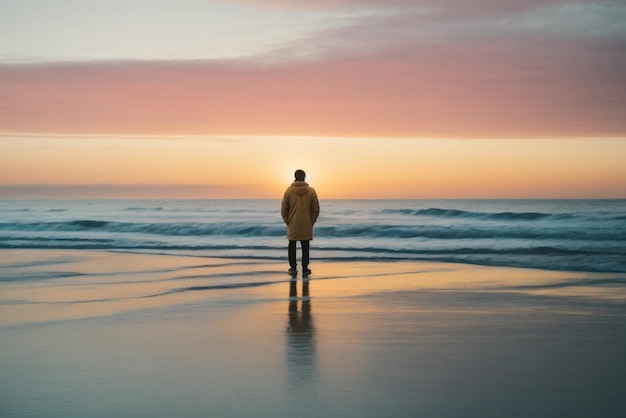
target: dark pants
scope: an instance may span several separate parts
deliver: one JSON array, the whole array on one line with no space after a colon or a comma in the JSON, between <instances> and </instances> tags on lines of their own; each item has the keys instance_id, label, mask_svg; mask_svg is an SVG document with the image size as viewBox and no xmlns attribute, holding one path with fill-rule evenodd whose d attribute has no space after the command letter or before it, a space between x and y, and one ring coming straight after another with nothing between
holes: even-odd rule
<instances>
[{"instance_id":1,"label":"dark pants","mask_svg":"<svg viewBox=\"0 0 626 418\"><path fill-rule=\"evenodd\" d=\"M296 257L296 245L297 241L291 241L290 239L288 249L288 254L290 267L294 268L297 266ZM301 245L302 255L302 264L303 268L307 268L309 263L309 241L307 240L300 241Z\"/></svg>"}]
</instances>

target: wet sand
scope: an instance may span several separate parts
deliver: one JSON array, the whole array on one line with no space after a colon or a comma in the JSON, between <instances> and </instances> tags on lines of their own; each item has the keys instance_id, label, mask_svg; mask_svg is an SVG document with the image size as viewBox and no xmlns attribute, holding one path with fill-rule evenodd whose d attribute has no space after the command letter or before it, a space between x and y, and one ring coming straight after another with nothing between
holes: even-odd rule
<instances>
[{"instance_id":1,"label":"wet sand","mask_svg":"<svg viewBox=\"0 0 626 418\"><path fill-rule=\"evenodd\" d=\"M623 274L592 274L421 262L314 262L311 277L290 279L284 263L244 259L225 259L87 251L2 250L0 258L0 416L13 417L234 417L331 416L354 417L556 417L621 416L626 408L626 325L626 280Z\"/></svg>"}]
</instances>

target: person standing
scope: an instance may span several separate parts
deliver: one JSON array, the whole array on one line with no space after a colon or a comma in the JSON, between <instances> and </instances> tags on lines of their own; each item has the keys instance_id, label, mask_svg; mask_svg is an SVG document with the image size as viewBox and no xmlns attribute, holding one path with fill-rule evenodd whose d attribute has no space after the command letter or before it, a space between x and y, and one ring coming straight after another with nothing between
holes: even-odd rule
<instances>
[{"instance_id":1,"label":"person standing","mask_svg":"<svg viewBox=\"0 0 626 418\"><path fill-rule=\"evenodd\" d=\"M320 210L318 198L315 190L305 182L306 173L299 169L295 171L295 180L286 190L283 197L281 207L281 216L287 227L286 231L288 242L289 273L292 275L297 275L296 248L296 244L299 240L301 244L303 274L308 275L312 271L308 268L309 262L309 241L313 239L313 227L319 215Z\"/></svg>"}]
</instances>

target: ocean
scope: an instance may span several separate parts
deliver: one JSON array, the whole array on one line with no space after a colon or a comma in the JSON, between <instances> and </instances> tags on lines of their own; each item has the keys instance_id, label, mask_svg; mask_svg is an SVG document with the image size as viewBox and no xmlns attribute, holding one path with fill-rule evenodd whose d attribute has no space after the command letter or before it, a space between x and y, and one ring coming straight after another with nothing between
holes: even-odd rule
<instances>
[{"instance_id":1,"label":"ocean","mask_svg":"<svg viewBox=\"0 0 626 418\"><path fill-rule=\"evenodd\" d=\"M624 393L626 338L626 200L323 200L311 250L311 276L288 276L287 245L279 200L2 200L0 208L0 416L13 418L198 417L459 417L622 417L626 408Z\"/></svg>"},{"instance_id":2,"label":"ocean","mask_svg":"<svg viewBox=\"0 0 626 418\"><path fill-rule=\"evenodd\" d=\"M321 200L321 211L311 249L312 261L435 261L583 272L626 272L626 200ZM0 200L0 249L92 249L124 252L270 260L286 260L285 227L280 217L280 200Z\"/></svg>"}]
</instances>

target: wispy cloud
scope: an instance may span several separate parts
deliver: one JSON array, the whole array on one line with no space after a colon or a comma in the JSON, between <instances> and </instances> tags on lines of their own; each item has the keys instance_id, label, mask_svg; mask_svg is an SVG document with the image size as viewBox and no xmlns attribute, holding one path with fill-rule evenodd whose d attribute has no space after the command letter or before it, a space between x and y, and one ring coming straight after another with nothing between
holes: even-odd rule
<instances>
[{"instance_id":1,"label":"wispy cloud","mask_svg":"<svg viewBox=\"0 0 626 418\"><path fill-rule=\"evenodd\" d=\"M184 184L96 184L74 185L43 184L27 185L0 185L0 199L123 199L157 199L165 197L170 198L186 199L190 198L199 199L216 199L241 198L241 196L249 196L253 198L265 197L264 190L255 185L230 185L208 184L204 185Z\"/></svg>"},{"instance_id":2,"label":"wispy cloud","mask_svg":"<svg viewBox=\"0 0 626 418\"><path fill-rule=\"evenodd\" d=\"M197 141L217 143L241 143L251 139L250 137L221 135L216 136L206 135L171 135L149 134L113 134L79 133L57 133L47 132L43 133L31 132L0 132L0 139L4 138L13 139L18 138L52 140L52 142L57 139L82 141L86 139L109 140L127 140L150 141L167 141L174 140ZM258 136L253 137L258 139Z\"/></svg>"},{"instance_id":3,"label":"wispy cloud","mask_svg":"<svg viewBox=\"0 0 626 418\"><path fill-rule=\"evenodd\" d=\"M482 42L451 46L432 46L329 59L303 63L283 63L273 66L206 62L97 62L87 64L15 65L0 66L0 130L14 132L100 133L119 134L296 135L381 136L571 136L610 136L626 134L626 93L623 82L626 67L613 48L590 41L521 42L512 38L507 44Z\"/></svg>"},{"instance_id":4,"label":"wispy cloud","mask_svg":"<svg viewBox=\"0 0 626 418\"><path fill-rule=\"evenodd\" d=\"M0 131L77 133L195 135L271 135L507 137L554 136L626 136L626 24L626 6L616 0L575 2L529 0L508 2L480 0L368 1L364 0L312 1L240 1L260 7L328 10L328 24L307 39L276 49L271 53L242 60L62 62L0 65Z\"/></svg>"}]
</instances>

